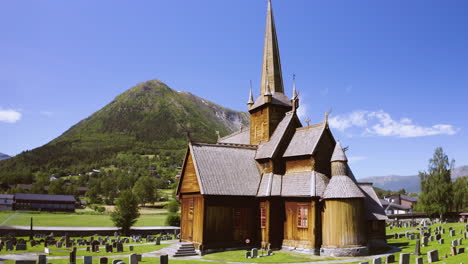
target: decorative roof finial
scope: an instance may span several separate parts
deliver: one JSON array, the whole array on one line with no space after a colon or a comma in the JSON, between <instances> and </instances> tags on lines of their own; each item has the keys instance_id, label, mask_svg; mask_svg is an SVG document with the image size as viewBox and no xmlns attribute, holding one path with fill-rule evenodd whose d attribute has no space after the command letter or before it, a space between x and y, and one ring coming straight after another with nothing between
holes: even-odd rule
<instances>
[{"instance_id":1,"label":"decorative roof finial","mask_svg":"<svg viewBox=\"0 0 468 264\"><path fill-rule=\"evenodd\" d=\"M254 104L253 94L252 87L252 82L250 79L250 90L249 99L247 103L249 106Z\"/></svg>"},{"instance_id":2,"label":"decorative roof finial","mask_svg":"<svg viewBox=\"0 0 468 264\"><path fill-rule=\"evenodd\" d=\"M332 113L332 108L330 108L325 114L324 123L327 124L328 124L329 115Z\"/></svg>"},{"instance_id":3,"label":"decorative roof finial","mask_svg":"<svg viewBox=\"0 0 468 264\"><path fill-rule=\"evenodd\" d=\"M308 127L310 125L310 121L311 121L309 117L307 117L307 119L305 121Z\"/></svg>"},{"instance_id":4,"label":"decorative roof finial","mask_svg":"<svg viewBox=\"0 0 468 264\"><path fill-rule=\"evenodd\" d=\"M295 78L296 76L297 75L293 74L293 86L292 99L296 99L298 96L296 89L296 82Z\"/></svg>"},{"instance_id":5,"label":"decorative roof finial","mask_svg":"<svg viewBox=\"0 0 468 264\"><path fill-rule=\"evenodd\" d=\"M269 83L269 81L267 78L266 83L266 90L264 95L270 96L272 95Z\"/></svg>"}]
</instances>

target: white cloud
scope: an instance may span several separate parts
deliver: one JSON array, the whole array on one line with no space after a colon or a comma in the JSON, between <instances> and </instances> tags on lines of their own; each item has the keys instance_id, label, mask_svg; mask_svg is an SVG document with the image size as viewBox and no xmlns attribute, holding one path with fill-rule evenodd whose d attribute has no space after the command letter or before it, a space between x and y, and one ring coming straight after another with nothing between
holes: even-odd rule
<instances>
[{"instance_id":1,"label":"white cloud","mask_svg":"<svg viewBox=\"0 0 468 264\"><path fill-rule=\"evenodd\" d=\"M416 137L438 135L453 135L457 133L458 129L448 124L438 124L426 127L415 124L413 122L410 118L402 118L399 120L394 120L389 113L384 112L383 110L371 112L372 111L357 110L347 114L334 116L330 118L330 126L343 132L348 129L353 128L361 128L365 129L360 133L363 135L391 136L404 138L409 137Z\"/></svg>"},{"instance_id":2,"label":"white cloud","mask_svg":"<svg viewBox=\"0 0 468 264\"><path fill-rule=\"evenodd\" d=\"M363 160L367 160L369 158L365 156L349 156L351 157L347 157L348 159L348 161L351 165L351 163L355 163Z\"/></svg>"},{"instance_id":3,"label":"white cloud","mask_svg":"<svg viewBox=\"0 0 468 264\"><path fill-rule=\"evenodd\" d=\"M19 112L11 109L5 109L7 110L0 109L0 122L13 123L14 123L20 120L22 116L23 115Z\"/></svg>"}]
</instances>

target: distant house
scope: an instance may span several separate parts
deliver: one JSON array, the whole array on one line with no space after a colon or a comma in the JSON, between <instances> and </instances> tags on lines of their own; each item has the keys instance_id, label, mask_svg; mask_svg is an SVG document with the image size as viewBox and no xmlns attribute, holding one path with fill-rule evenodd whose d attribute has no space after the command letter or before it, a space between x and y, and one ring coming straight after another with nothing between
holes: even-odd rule
<instances>
[{"instance_id":1,"label":"distant house","mask_svg":"<svg viewBox=\"0 0 468 264\"><path fill-rule=\"evenodd\" d=\"M410 213L412 212L412 208L406 205L402 205L391 202L385 199L381 199L380 201L382 205L385 210L386 215L405 214Z\"/></svg>"},{"instance_id":2,"label":"distant house","mask_svg":"<svg viewBox=\"0 0 468 264\"><path fill-rule=\"evenodd\" d=\"M14 210L22 210L45 211L55 211L70 212L74 212L75 208L76 198L72 195L58 195L40 194L36 194L18 193L14 195Z\"/></svg>"},{"instance_id":3,"label":"distant house","mask_svg":"<svg viewBox=\"0 0 468 264\"><path fill-rule=\"evenodd\" d=\"M78 191L80 196L82 196L86 195L86 194L89 190L89 188L84 186L80 186L82 187L77 187L77 191Z\"/></svg>"},{"instance_id":4,"label":"distant house","mask_svg":"<svg viewBox=\"0 0 468 264\"><path fill-rule=\"evenodd\" d=\"M0 194L0 210L12 210L13 208L14 199L14 195L8 194Z\"/></svg>"},{"instance_id":5,"label":"distant house","mask_svg":"<svg viewBox=\"0 0 468 264\"><path fill-rule=\"evenodd\" d=\"M414 208L414 206L418 201L418 197L416 196L411 196L400 194L395 194L387 197L385 198L390 202L400 205L405 206L412 208Z\"/></svg>"}]
</instances>

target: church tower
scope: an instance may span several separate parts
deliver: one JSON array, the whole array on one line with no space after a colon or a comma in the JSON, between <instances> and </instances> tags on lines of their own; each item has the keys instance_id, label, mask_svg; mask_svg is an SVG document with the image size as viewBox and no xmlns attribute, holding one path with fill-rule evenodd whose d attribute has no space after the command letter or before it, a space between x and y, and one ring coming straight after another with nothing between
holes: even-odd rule
<instances>
[{"instance_id":1,"label":"church tower","mask_svg":"<svg viewBox=\"0 0 468 264\"><path fill-rule=\"evenodd\" d=\"M277 38L272 8L271 0L268 0L266 27L265 33L261 83L260 92L260 96L253 102L253 96L251 91L248 103L248 109L250 113L250 144L257 144L268 141L279 123L288 111L292 110L292 101L284 94L284 90L281 67L279 51Z\"/></svg>"}]
</instances>

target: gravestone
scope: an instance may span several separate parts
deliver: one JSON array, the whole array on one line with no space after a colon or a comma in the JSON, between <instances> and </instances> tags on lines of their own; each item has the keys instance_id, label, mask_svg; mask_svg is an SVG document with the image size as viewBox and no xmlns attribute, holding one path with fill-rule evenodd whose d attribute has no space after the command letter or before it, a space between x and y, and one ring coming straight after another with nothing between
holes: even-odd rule
<instances>
[{"instance_id":1,"label":"gravestone","mask_svg":"<svg viewBox=\"0 0 468 264\"><path fill-rule=\"evenodd\" d=\"M415 235L414 234L410 234L410 240L414 240L415 239Z\"/></svg>"},{"instance_id":2,"label":"gravestone","mask_svg":"<svg viewBox=\"0 0 468 264\"><path fill-rule=\"evenodd\" d=\"M106 244L105 248L106 246L106 253L112 253L113 252L113 248L112 245L108 244Z\"/></svg>"},{"instance_id":3,"label":"gravestone","mask_svg":"<svg viewBox=\"0 0 468 264\"><path fill-rule=\"evenodd\" d=\"M459 249L458 247L458 250L457 254L461 254L465 252L465 248L464 247L460 247Z\"/></svg>"},{"instance_id":4,"label":"gravestone","mask_svg":"<svg viewBox=\"0 0 468 264\"><path fill-rule=\"evenodd\" d=\"M455 232L455 230L450 230L450 236L453 237L456 235Z\"/></svg>"},{"instance_id":5,"label":"gravestone","mask_svg":"<svg viewBox=\"0 0 468 264\"><path fill-rule=\"evenodd\" d=\"M112 262L112 264L116 264L120 262L122 262L122 260L120 259L114 259Z\"/></svg>"},{"instance_id":6,"label":"gravestone","mask_svg":"<svg viewBox=\"0 0 468 264\"><path fill-rule=\"evenodd\" d=\"M394 235L394 239L398 239L399 237L398 233L395 233Z\"/></svg>"},{"instance_id":7,"label":"gravestone","mask_svg":"<svg viewBox=\"0 0 468 264\"><path fill-rule=\"evenodd\" d=\"M453 247L459 246L458 245L458 240L452 240L451 245Z\"/></svg>"},{"instance_id":8,"label":"gravestone","mask_svg":"<svg viewBox=\"0 0 468 264\"><path fill-rule=\"evenodd\" d=\"M123 252L123 244L119 242L118 244L117 242L117 252Z\"/></svg>"},{"instance_id":9,"label":"gravestone","mask_svg":"<svg viewBox=\"0 0 468 264\"><path fill-rule=\"evenodd\" d=\"M378 258L373 259L372 264L381 264L382 262L381 258L380 257Z\"/></svg>"},{"instance_id":10,"label":"gravestone","mask_svg":"<svg viewBox=\"0 0 468 264\"><path fill-rule=\"evenodd\" d=\"M428 240L429 240L427 236L425 237L423 237L422 244L423 247L427 247L428 245Z\"/></svg>"},{"instance_id":11,"label":"gravestone","mask_svg":"<svg viewBox=\"0 0 468 264\"><path fill-rule=\"evenodd\" d=\"M161 241L161 237L159 235L157 238L156 236L156 241L155 245L160 245Z\"/></svg>"},{"instance_id":12,"label":"gravestone","mask_svg":"<svg viewBox=\"0 0 468 264\"><path fill-rule=\"evenodd\" d=\"M251 250L252 259L253 258L257 258L258 256L258 249L254 248Z\"/></svg>"},{"instance_id":13,"label":"gravestone","mask_svg":"<svg viewBox=\"0 0 468 264\"><path fill-rule=\"evenodd\" d=\"M35 240L31 240L30 243L31 247L34 247L36 245L36 241Z\"/></svg>"},{"instance_id":14,"label":"gravestone","mask_svg":"<svg viewBox=\"0 0 468 264\"><path fill-rule=\"evenodd\" d=\"M367 262L361 262L358 264L369 264L369 262L365 261Z\"/></svg>"},{"instance_id":15,"label":"gravestone","mask_svg":"<svg viewBox=\"0 0 468 264\"><path fill-rule=\"evenodd\" d=\"M415 260L415 264L423 264L423 257L416 257Z\"/></svg>"},{"instance_id":16,"label":"gravestone","mask_svg":"<svg viewBox=\"0 0 468 264\"><path fill-rule=\"evenodd\" d=\"M12 251L14 250L13 246L13 242L11 240L7 240L6 242L6 246L4 247L6 247L6 251Z\"/></svg>"},{"instance_id":17,"label":"gravestone","mask_svg":"<svg viewBox=\"0 0 468 264\"><path fill-rule=\"evenodd\" d=\"M442 237L439 241L439 244L444 244L444 239Z\"/></svg>"},{"instance_id":18,"label":"gravestone","mask_svg":"<svg viewBox=\"0 0 468 264\"><path fill-rule=\"evenodd\" d=\"M76 262L76 251L71 251L69 254L69 263L71 264L75 264Z\"/></svg>"},{"instance_id":19,"label":"gravestone","mask_svg":"<svg viewBox=\"0 0 468 264\"><path fill-rule=\"evenodd\" d=\"M62 248L62 242L58 241L60 242L57 242L57 248Z\"/></svg>"},{"instance_id":20,"label":"gravestone","mask_svg":"<svg viewBox=\"0 0 468 264\"><path fill-rule=\"evenodd\" d=\"M420 240L416 240L415 247L414 255L419 256L421 254L420 249Z\"/></svg>"},{"instance_id":21,"label":"gravestone","mask_svg":"<svg viewBox=\"0 0 468 264\"><path fill-rule=\"evenodd\" d=\"M25 243L18 243L16 246L16 250L18 251L23 250L27 250L27 247Z\"/></svg>"},{"instance_id":22,"label":"gravestone","mask_svg":"<svg viewBox=\"0 0 468 264\"><path fill-rule=\"evenodd\" d=\"M134 250L134 246L130 245L129 248L130 251L133 251Z\"/></svg>"},{"instance_id":23,"label":"gravestone","mask_svg":"<svg viewBox=\"0 0 468 264\"><path fill-rule=\"evenodd\" d=\"M450 253L452 257L453 256L457 255L457 250L456 246L452 246L451 249Z\"/></svg>"},{"instance_id":24,"label":"gravestone","mask_svg":"<svg viewBox=\"0 0 468 264\"><path fill-rule=\"evenodd\" d=\"M140 261L138 262L142 261L142 254L136 254L137 257L137 261Z\"/></svg>"},{"instance_id":25,"label":"gravestone","mask_svg":"<svg viewBox=\"0 0 468 264\"><path fill-rule=\"evenodd\" d=\"M36 261L34 260L17 260L16 259L15 264L36 264Z\"/></svg>"},{"instance_id":26,"label":"gravestone","mask_svg":"<svg viewBox=\"0 0 468 264\"><path fill-rule=\"evenodd\" d=\"M93 252L99 252L99 244L95 245L93 247Z\"/></svg>"},{"instance_id":27,"label":"gravestone","mask_svg":"<svg viewBox=\"0 0 468 264\"><path fill-rule=\"evenodd\" d=\"M430 242L434 241L434 236L430 236L429 239L429 241L432 241Z\"/></svg>"},{"instance_id":28,"label":"gravestone","mask_svg":"<svg viewBox=\"0 0 468 264\"><path fill-rule=\"evenodd\" d=\"M161 255L160 258L160 264L167 264L169 263L168 259L168 255Z\"/></svg>"},{"instance_id":29,"label":"gravestone","mask_svg":"<svg viewBox=\"0 0 468 264\"><path fill-rule=\"evenodd\" d=\"M464 239L460 238L458 240L458 245L462 245L463 240Z\"/></svg>"},{"instance_id":30,"label":"gravestone","mask_svg":"<svg viewBox=\"0 0 468 264\"><path fill-rule=\"evenodd\" d=\"M86 247L86 252L90 252L91 251L90 247Z\"/></svg>"},{"instance_id":31,"label":"gravestone","mask_svg":"<svg viewBox=\"0 0 468 264\"><path fill-rule=\"evenodd\" d=\"M401 253L400 255L399 264L409 264L410 258L410 254L408 253Z\"/></svg>"},{"instance_id":32,"label":"gravestone","mask_svg":"<svg viewBox=\"0 0 468 264\"><path fill-rule=\"evenodd\" d=\"M100 257L99 264L108 264L108 258L106 257Z\"/></svg>"},{"instance_id":33,"label":"gravestone","mask_svg":"<svg viewBox=\"0 0 468 264\"><path fill-rule=\"evenodd\" d=\"M39 255L38 258L38 264L47 264L47 256L45 255Z\"/></svg>"},{"instance_id":34,"label":"gravestone","mask_svg":"<svg viewBox=\"0 0 468 264\"><path fill-rule=\"evenodd\" d=\"M436 235L435 239L438 240L442 239L441 238L441 234L436 234Z\"/></svg>"},{"instance_id":35,"label":"gravestone","mask_svg":"<svg viewBox=\"0 0 468 264\"><path fill-rule=\"evenodd\" d=\"M245 258L251 258L251 251L246 251L245 254Z\"/></svg>"},{"instance_id":36,"label":"gravestone","mask_svg":"<svg viewBox=\"0 0 468 264\"><path fill-rule=\"evenodd\" d=\"M138 262L136 254L130 254L129 257L129 264L137 264Z\"/></svg>"},{"instance_id":37,"label":"gravestone","mask_svg":"<svg viewBox=\"0 0 468 264\"><path fill-rule=\"evenodd\" d=\"M428 251L427 254L428 263L431 263L439 261L438 252L438 250L430 250L432 251Z\"/></svg>"},{"instance_id":38,"label":"gravestone","mask_svg":"<svg viewBox=\"0 0 468 264\"><path fill-rule=\"evenodd\" d=\"M92 256L84 256L84 260L83 264L92 264Z\"/></svg>"}]
</instances>

